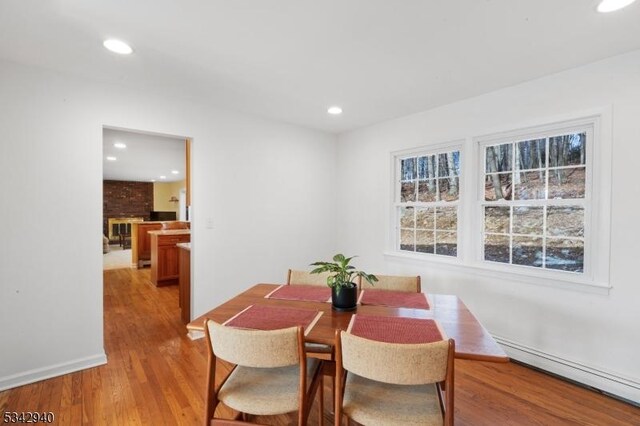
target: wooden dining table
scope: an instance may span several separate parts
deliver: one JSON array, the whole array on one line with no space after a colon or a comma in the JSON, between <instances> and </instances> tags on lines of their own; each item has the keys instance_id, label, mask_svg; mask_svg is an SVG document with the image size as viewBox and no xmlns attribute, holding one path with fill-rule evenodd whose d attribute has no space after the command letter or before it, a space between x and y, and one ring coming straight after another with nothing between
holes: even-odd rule
<instances>
[{"instance_id":1,"label":"wooden dining table","mask_svg":"<svg viewBox=\"0 0 640 426\"><path fill-rule=\"evenodd\" d=\"M333 345L337 329L346 330L354 313L381 316L433 319L439 323L447 336L455 340L455 358L497 362L508 362L509 358L502 349L461 300L456 295L428 294L429 309L417 309L370 305L358 305L356 311L342 312L332 310L331 303L264 298L280 286L277 284L257 284L190 322L186 327L193 339L203 335L205 319L211 319L221 324L252 305L264 305L272 307L307 309L322 312L318 320L306 336L307 342Z\"/></svg>"}]
</instances>

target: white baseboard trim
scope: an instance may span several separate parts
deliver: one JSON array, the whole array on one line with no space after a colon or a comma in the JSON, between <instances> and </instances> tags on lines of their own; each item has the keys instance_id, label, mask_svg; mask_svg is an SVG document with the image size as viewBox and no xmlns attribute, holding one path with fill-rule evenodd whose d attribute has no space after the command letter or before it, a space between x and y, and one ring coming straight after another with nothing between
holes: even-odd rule
<instances>
[{"instance_id":1,"label":"white baseboard trim","mask_svg":"<svg viewBox=\"0 0 640 426\"><path fill-rule=\"evenodd\" d=\"M16 387L32 383L54 377L106 364L107 360L106 354L103 353L88 357L36 369L0 378L0 391L2 391Z\"/></svg>"},{"instance_id":2,"label":"white baseboard trim","mask_svg":"<svg viewBox=\"0 0 640 426\"><path fill-rule=\"evenodd\" d=\"M640 380L609 371L587 365L579 362L573 361L541 351L499 336L494 336L496 341L501 344L510 358L575 381L629 401L635 404L640 404Z\"/></svg>"}]
</instances>

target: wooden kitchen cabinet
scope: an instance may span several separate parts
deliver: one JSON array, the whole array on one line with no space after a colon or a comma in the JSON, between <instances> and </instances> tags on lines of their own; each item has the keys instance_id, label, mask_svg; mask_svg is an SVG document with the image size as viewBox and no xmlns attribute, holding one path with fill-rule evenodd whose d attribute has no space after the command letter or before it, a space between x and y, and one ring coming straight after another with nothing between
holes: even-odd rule
<instances>
[{"instance_id":1,"label":"wooden kitchen cabinet","mask_svg":"<svg viewBox=\"0 0 640 426\"><path fill-rule=\"evenodd\" d=\"M190 242L190 230L186 229L178 230L163 230L149 231L151 251L151 281L154 285L159 286L178 284L179 280L179 250L176 244Z\"/></svg>"},{"instance_id":2,"label":"wooden kitchen cabinet","mask_svg":"<svg viewBox=\"0 0 640 426\"><path fill-rule=\"evenodd\" d=\"M139 268L151 260L151 239L149 233L151 231L161 230L163 227L163 223L173 224L175 222L149 221L132 223L131 236L132 262L132 267ZM177 224L186 224L187 228L189 223L176 221Z\"/></svg>"}]
</instances>

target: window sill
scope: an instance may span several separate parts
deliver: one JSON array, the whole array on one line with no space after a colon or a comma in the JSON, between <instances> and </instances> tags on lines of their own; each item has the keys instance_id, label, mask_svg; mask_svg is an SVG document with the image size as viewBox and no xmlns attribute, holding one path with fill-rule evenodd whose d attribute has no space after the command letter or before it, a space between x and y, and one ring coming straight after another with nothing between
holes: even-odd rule
<instances>
[{"instance_id":1,"label":"window sill","mask_svg":"<svg viewBox=\"0 0 640 426\"><path fill-rule=\"evenodd\" d=\"M480 262L464 262L459 258L454 258L443 256L393 251L384 251L385 260L392 261L399 261L413 265L427 265L456 272L478 275L485 277L496 278L543 286L584 292L604 295L608 295L612 287L607 283L592 280L569 273L550 271L528 270L520 271L518 267Z\"/></svg>"}]
</instances>

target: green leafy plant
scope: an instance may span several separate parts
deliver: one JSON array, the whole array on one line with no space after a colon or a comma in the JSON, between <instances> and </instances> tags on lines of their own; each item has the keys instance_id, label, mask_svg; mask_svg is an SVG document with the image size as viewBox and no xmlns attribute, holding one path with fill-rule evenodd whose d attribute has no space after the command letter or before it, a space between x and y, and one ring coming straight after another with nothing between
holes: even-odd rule
<instances>
[{"instance_id":1,"label":"green leafy plant","mask_svg":"<svg viewBox=\"0 0 640 426\"><path fill-rule=\"evenodd\" d=\"M311 266L317 267L311 271L312 275L327 272L331 274L327 279L327 285L332 288L336 288L336 292L339 292L341 288L352 288L357 285L352 281L357 277L361 277L372 285L378 280L376 276L359 270L356 270L354 266L350 265L351 260L357 256L346 257L342 254L336 254L333 258L333 262L320 261L312 263Z\"/></svg>"}]
</instances>

